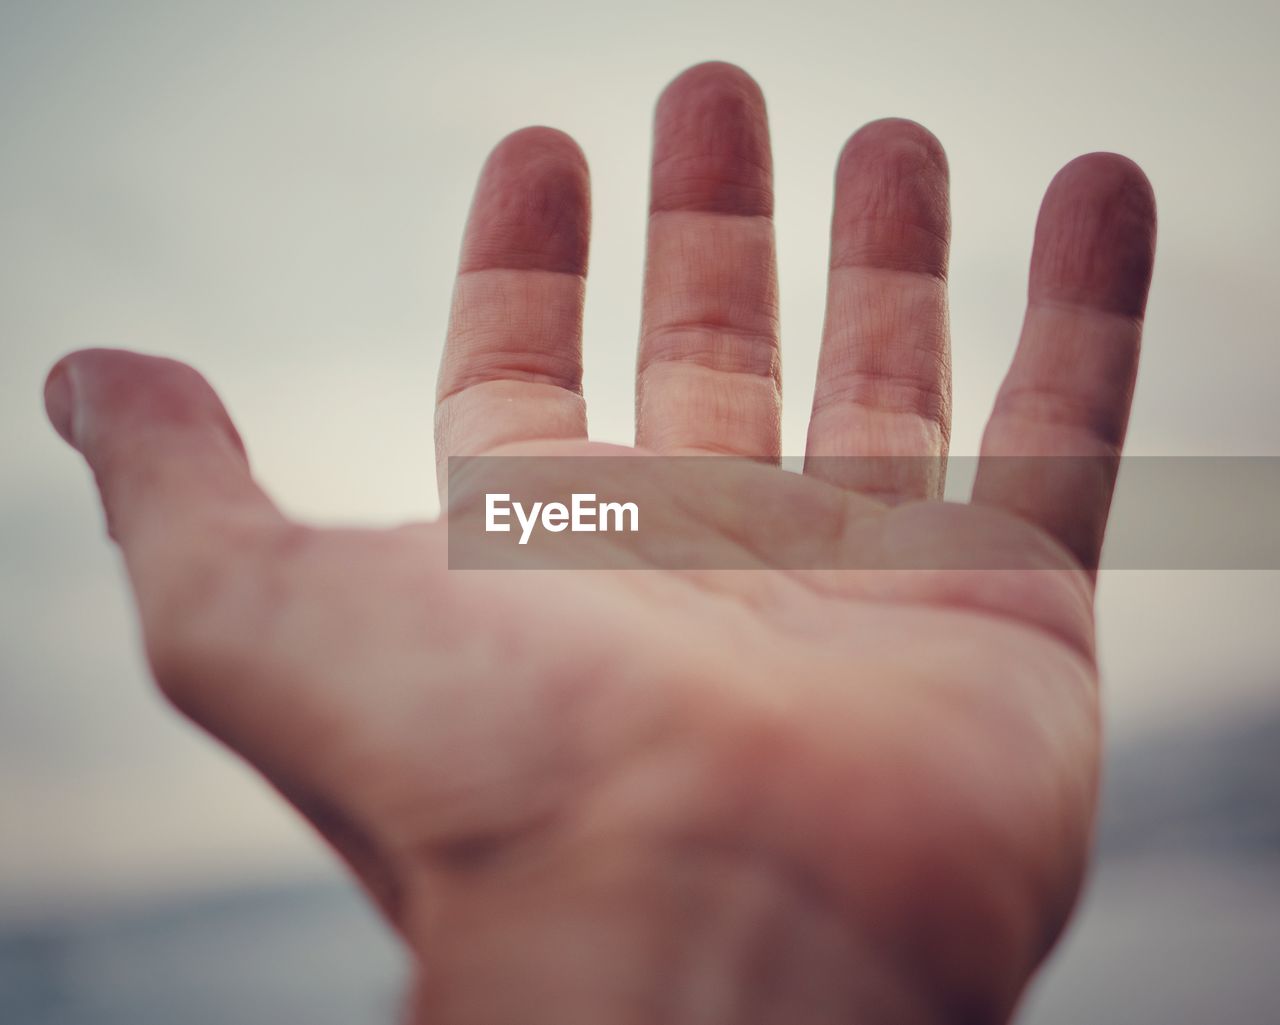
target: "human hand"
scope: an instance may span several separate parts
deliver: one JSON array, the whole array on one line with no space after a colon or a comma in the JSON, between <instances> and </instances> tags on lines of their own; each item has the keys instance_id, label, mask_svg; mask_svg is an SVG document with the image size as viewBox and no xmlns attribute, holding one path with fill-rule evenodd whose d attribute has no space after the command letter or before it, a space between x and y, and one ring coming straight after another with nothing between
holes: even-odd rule
<instances>
[{"instance_id":1,"label":"human hand","mask_svg":"<svg viewBox=\"0 0 1280 1025\"><path fill-rule=\"evenodd\" d=\"M175 704L259 768L345 857L416 956L415 1020L453 1023L889 1023L1002 1021L1061 928L1081 882L1094 806L1098 735L1091 590L1112 479L1068 503L1016 461L983 466L971 507L939 503L949 428L949 362L946 318L947 170L940 146L916 124L886 120L857 132L839 159L827 318L804 477L752 462L737 470L747 485L873 540L892 531L899 544L959 545L990 528L1018 570L857 572L449 571L443 522L384 531L318 530L286 521L250 477L241 444L218 399L195 371L167 360L93 349L60 360L45 386L50 418L91 464L131 578L155 678ZM704 64L677 78L658 105L637 407L638 453L779 455L779 357L768 132L758 88L737 68ZM579 348L588 227L586 165L571 140L547 129L527 129L500 143L484 168L468 227L440 382L436 455L617 453L587 441ZM1154 244L1154 203L1142 172L1123 158L1099 154L1072 161L1052 183L1039 216L1024 335L984 439L983 455L1116 455L1123 440ZM906 463L827 460L844 455L910 456ZM867 466L915 467L877 479Z\"/></svg>"}]
</instances>

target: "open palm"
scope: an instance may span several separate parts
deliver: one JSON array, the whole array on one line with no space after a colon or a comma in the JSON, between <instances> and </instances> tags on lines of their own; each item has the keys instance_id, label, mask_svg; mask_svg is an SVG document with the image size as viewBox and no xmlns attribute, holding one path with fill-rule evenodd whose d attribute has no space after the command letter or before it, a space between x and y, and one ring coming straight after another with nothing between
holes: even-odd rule
<instances>
[{"instance_id":1,"label":"open palm","mask_svg":"<svg viewBox=\"0 0 1280 1025\"><path fill-rule=\"evenodd\" d=\"M581 321L589 219L585 162L569 138L545 128L515 133L489 157L469 220L440 384L436 438L442 482L451 455L604 456L668 528L761 568L723 572L628 549L629 569L451 570L444 522L383 531L318 530L287 522L250 478L238 438L218 400L196 372L170 361L99 349L72 354L54 368L45 393L54 424L91 462L132 578L156 678L178 706L260 768L346 857L420 961L415 1013L431 1022L1000 1022L1065 921L1079 885L1092 820L1098 740L1091 587L1131 394L1154 241L1154 203L1140 170L1112 154L1078 158L1055 178L1040 214L1023 337L987 432L972 506L941 503L951 399L945 287L948 239L947 166L937 141L910 121L874 122L849 140L837 169L828 309L804 475L779 470L780 375L769 146L762 97L739 69L714 63L685 72L658 103L634 451L589 443L581 388ZM651 455L741 455L680 497L664 484ZM814 568L777 568L770 557L783 516L803 525ZM1099 456L1054 474L1020 456ZM895 568L859 569L867 552L895 552Z\"/></svg>"}]
</instances>

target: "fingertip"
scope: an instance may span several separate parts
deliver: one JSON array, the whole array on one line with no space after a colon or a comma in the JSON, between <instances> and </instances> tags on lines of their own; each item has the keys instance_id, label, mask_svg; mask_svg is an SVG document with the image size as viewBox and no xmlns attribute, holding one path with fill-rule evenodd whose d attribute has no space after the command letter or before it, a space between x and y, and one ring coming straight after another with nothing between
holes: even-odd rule
<instances>
[{"instance_id":1,"label":"fingertip","mask_svg":"<svg viewBox=\"0 0 1280 1025\"><path fill-rule=\"evenodd\" d=\"M1067 302L1128 316L1143 316L1153 267L1156 236L1156 208L1154 192L1146 175L1134 161L1117 153L1097 152L1074 158L1057 173L1046 192L1038 218L1031 276L1031 299Z\"/></svg>"},{"instance_id":2,"label":"fingertip","mask_svg":"<svg viewBox=\"0 0 1280 1025\"><path fill-rule=\"evenodd\" d=\"M895 117L886 117L869 122L853 133L844 144L838 161L837 176L856 170L859 164L869 158L879 158L907 166L922 167L946 177L950 173L944 148L935 135L920 123L910 119Z\"/></svg>"},{"instance_id":3,"label":"fingertip","mask_svg":"<svg viewBox=\"0 0 1280 1025\"><path fill-rule=\"evenodd\" d=\"M243 457L244 445L223 404L208 381L194 368L177 360L120 349L92 348L75 351L61 358L50 371L45 390L46 407L55 430L92 460L108 436L122 429L171 430L212 423L217 425Z\"/></svg>"},{"instance_id":4,"label":"fingertip","mask_svg":"<svg viewBox=\"0 0 1280 1025\"><path fill-rule=\"evenodd\" d=\"M762 107L764 100L761 88L751 75L738 65L720 60L708 60L688 67L675 76L661 92L658 103L659 110L692 94L710 92L738 96Z\"/></svg>"},{"instance_id":5,"label":"fingertip","mask_svg":"<svg viewBox=\"0 0 1280 1025\"><path fill-rule=\"evenodd\" d=\"M46 414L51 424L62 439L75 448L74 429L74 396L73 387L70 377L70 364L73 354L68 354L57 361L51 368L46 377L43 389L43 397Z\"/></svg>"},{"instance_id":6,"label":"fingertip","mask_svg":"<svg viewBox=\"0 0 1280 1025\"><path fill-rule=\"evenodd\" d=\"M522 168L548 166L567 174L577 174L584 178L587 173L587 161L582 149L568 133L550 126L531 125L510 132L493 147L486 160L486 171L514 164Z\"/></svg>"},{"instance_id":7,"label":"fingertip","mask_svg":"<svg viewBox=\"0 0 1280 1025\"><path fill-rule=\"evenodd\" d=\"M690 211L769 216L773 210L772 167L765 99L757 82L739 66L714 60L693 66L680 74L661 93L655 113L651 212Z\"/></svg>"},{"instance_id":8,"label":"fingertip","mask_svg":"<svg viewBox=\"0 0 1280 1025\"><path fill-rule=\"evenodd\" d=\"M180 361L123 350L85 349L66 355L53 366L46 384L46 404L56 429L76 447L93 471L105 512L109 535L126 549L126 555L152 535L168 534L167 524L174 516L213 504L223 510L230 504L266 509L274 518L279 515L249 475L244 445L222 402L202 374Z\"/></svg>"},{"instance_id":9,"label":"fingertip","mask_svg":"<svg viewBox=\"0 0 1280 1025\"><path fill-rule=\"evenodd\" d=\"M578 144L564 132L545 126L530 126L507 135L491 151L480 174L464 240L460 270L517 269L556 271L580 275L586 274L590 231L590 183L586 158Z\"/></svg>"},{"instance_id":10,"label":"fingertip","mask_svg":"<svg viewBox=\"0 0 1280 1025\"><path fill-rule=\"evenodd\" d=\"M1139 164L1122 154L1106 151L1097 151L1080 155L1067 162L1055 175L1049 187L1051 193L1075 189L1083 189L1100 194L1125 193L1133 202L1136 209L1153 218L1155 213L1154 192L1149 180Z\"/></svg>"},{"instance_id":11,"label":"fingertip","mask_svg":"<svg viewBox=\"0 0 1280 1025\"><path fill-rule=\"evenodd\" d=\"M886 118L864 125L847 140L837 161L831 259L831 267L861 266L917 272L936 277L946 277L950 234L949 193L949 170L945 151L937 138L922 125L904 118Z\"/></svg>"}]
</instances>

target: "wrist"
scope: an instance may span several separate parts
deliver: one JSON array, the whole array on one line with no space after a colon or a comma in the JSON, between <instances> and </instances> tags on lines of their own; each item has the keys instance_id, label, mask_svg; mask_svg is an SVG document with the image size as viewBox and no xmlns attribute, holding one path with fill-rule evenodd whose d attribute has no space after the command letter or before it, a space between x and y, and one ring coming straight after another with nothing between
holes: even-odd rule
<instances>
[{"instance_id":1,"label":"wrist","mask_svg":"<svg viewBox=\"0 0 1280 1025\"><path fill-rule=\"evenodd\" d=\"M413 936L417 974L410 1020L415 1025L748 1025L936 1025L941 1019L928 993L835 910L835 904L804 878L767 861L707 846L657 858L627 845L582 856L486 866L473 875L436 880L434 901L420 901Z\"/></svg>"}]
</instances>

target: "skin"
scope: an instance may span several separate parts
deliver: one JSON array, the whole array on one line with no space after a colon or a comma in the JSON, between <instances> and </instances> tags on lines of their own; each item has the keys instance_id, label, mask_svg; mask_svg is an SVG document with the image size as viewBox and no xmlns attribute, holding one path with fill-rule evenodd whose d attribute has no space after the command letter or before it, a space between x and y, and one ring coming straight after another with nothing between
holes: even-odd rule
<instances>
[{"instance_id":1,"label":"skin","mask_svg":"<svg viewBox=\"0 0 1280 1025\"><path fill-rule=\"evenodd\" d=\"M1095 799L1099 734L1092 609L1094 576L1114 475L1107 462L1047 476L1020 460L986 459L970 506L939 502L950 425L947 164L940 144L914 122L878 120L853 135L837 163L827 315L803 477L779 471L780 367L768 132L762 93L741 69L710 63L685 71L657 104L634 455L719 453L752 456L727 481L823 525L832 565L882 543L930 553L929 566L983 548L1010 569L450 572L443 522L384 531L320 530L287 521L251 477L240 440L216 395L194 370L169 360L100 349L69 354L51 370L45 396L52 423L89 461L130 576L156 681L181 710L255 765L343 855L411 951L416 976L407 1014L416 1023L761 1023L1004 1022L1069 915L1084 871ZM588 441L581 385L581 330L589 222L587 165L571 139L534 127L503 139L484 167L469 220L439 385L435 443L442 474L448 455L620 453ZM1116 154L1090 154L1069 163L1049 185L1036 228L1025 328L984 438L983 455L1118 455L1125 431L1154 249L1154 200L1141 170ZM743 509L714 495L663 514L711 539L742 539ZM857 464L834 455L908 455L909 464Z\"/></svg>"}]
</instances>

